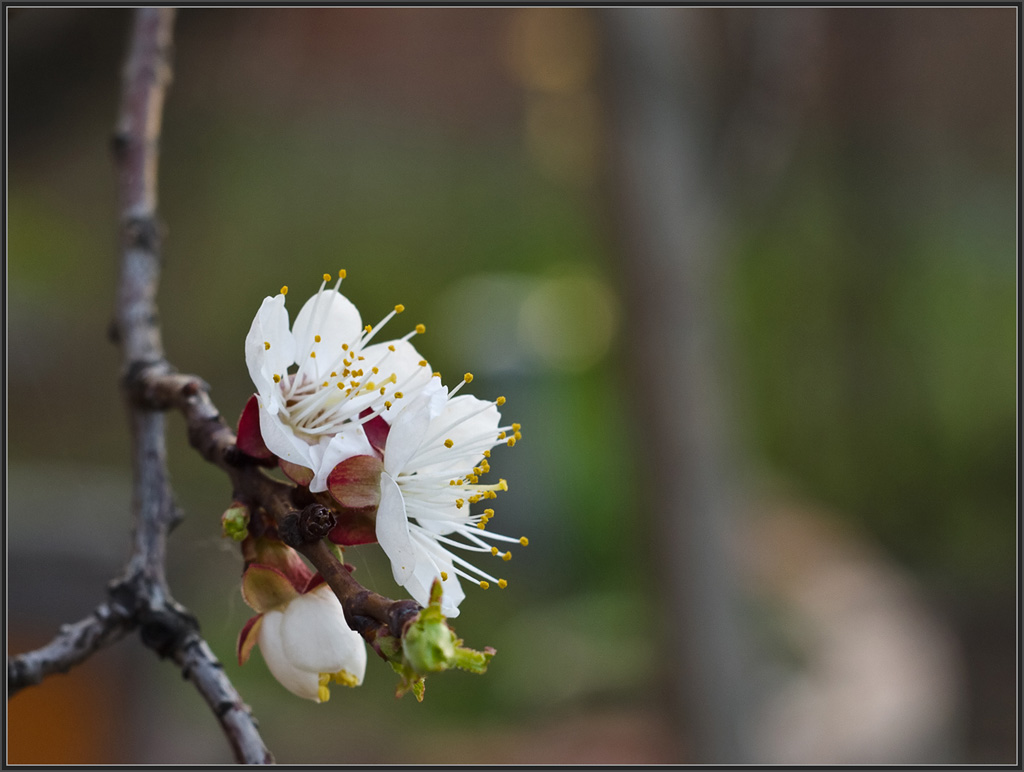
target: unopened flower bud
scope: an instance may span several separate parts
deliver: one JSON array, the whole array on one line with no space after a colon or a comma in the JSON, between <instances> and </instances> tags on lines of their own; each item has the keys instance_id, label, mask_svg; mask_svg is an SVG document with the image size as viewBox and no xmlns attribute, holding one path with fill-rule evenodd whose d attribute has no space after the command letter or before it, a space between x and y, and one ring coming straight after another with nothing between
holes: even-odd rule
<instances>
[{"instance_id":1,"label":"unopened flower bud","mask_svg":"<svg viewBox=\"0 0 1024 772\"><path fill-rule=\"evenodd\" d=\"M420 674L443 671L453 665L455 654L455 642L454 635L442 617L438 617L424 613L410 628L404 637L403 648L405 658L410 667Z\"/></svg>"},{"instance_id":2,"label":"unopened flower bud","mask_svg":"<svg viewBox=\"0 0 1024 772\"><path fill-rule=\"evenodd\" d=\"M248 534L248 526L250 518L250 511L248 507L235 501L232 506L223 513L222 518L222 531L224 536L231 538L236 541L243 541Z\"/></svg>"}]
</instances>

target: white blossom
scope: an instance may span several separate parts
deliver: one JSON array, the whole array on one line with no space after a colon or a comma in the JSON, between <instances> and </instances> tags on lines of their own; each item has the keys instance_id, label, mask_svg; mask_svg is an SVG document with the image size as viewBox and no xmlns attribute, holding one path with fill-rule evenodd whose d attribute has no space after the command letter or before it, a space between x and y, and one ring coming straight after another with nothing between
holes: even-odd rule
<instances>
[{"instance_id":1,"label":"white blossom","mask_svg":"<svg viewBox=\"0 0 1024 772\"><path fill-rule=\"evenodd\" d=\"M401 413L393 417L384 450L380 502L377 513L376 536L391 562L394 578L419 603L427 605L433 580L442 580L442 612L450 618L458 615L458 607L465 596L458 577L468 579L486 589L492 582L503 588L508 584L468 562L457 551L482 552L509 560L512 555L487 541L528 543L526 538L514 538L490 532L485 528L495 511L489 508L472 515L471 507L508 489L505 480L490 484L480 483L480 478L490 471L490 450L497 445L513 445L521 437L519 424L500 426L499 406L505 402L502 396L490 403L468 395L453 396L472 377L471 373L451 392L434 378Z\"/></svg>"},{"instance_id":2,"label":"white blossom","mask_svg":"<svg viewBox=\"0 0 1024 772\"><path fill-rule=\"evenodd\" d=\"M329 586L324 583L308 593L299 595L284 606L264 612L257 636L257 642L269 670L282 685L297 696L320 702L329 699L328 685L331 681L347 686L359 686L363 681L367 659L366 648L361 636L348 627L340 603Z\"/></svg>"},{"instance_id":3,"label":"white blossom","mask_svg":"<svg viewBox=\"0 0 1024 772\"><path fill-rule=\"evenodd\" d=\"M326 274L318 292L304 304L290 327L285 301L287 286L278 295L265 298L255 317L245 341L246 362L257 393L260 432L268 449L282 460L308 469L313 475L308 487L314 492L327 490L327 477L337 464L353 455L373 453L361 424L384 412L400 413L406 399L431 380L428 364L408 341L412 336L425 330L422 324L397 341L370 343L380 329L405 307L398 305L375 326L364 326L358 310L339 290L344 270L332 288L326 287L331 275Z\"/></svg>"}]
</instances>

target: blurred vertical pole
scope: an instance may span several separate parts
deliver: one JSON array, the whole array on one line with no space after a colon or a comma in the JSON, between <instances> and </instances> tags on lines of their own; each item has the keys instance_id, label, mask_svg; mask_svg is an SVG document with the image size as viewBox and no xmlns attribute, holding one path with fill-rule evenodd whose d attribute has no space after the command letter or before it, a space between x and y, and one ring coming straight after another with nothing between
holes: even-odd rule
<instances>
[{"instance_id":1,"label":"blurred vertical pole","mask_svg":"<svg viewBox=\"0 0 1024 772\"><path fill-rule=\"evenodd\" d=\"M642 503L649 508L662 594L666 644L662 665L668 676L669 701L686 761L700 763L742 763L750 760L748 721L752 698L747 678L731 537L734 485L724 454L724 430L717 362L721 351L716 333L717 293L714 270L718 249L714 233L717 209L711 168L709 86L694 62L693 46L706 12L698 9L620 8L602 12L611 69L611 108L615 203L623 264L621 271L629 316L634 395L650 498Z\"/></svg>"}]
</instances>

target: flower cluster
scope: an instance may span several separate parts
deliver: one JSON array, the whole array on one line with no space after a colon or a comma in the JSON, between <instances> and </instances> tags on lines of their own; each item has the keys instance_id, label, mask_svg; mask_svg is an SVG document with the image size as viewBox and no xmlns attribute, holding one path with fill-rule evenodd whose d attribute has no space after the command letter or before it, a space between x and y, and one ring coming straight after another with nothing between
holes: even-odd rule
<instances>
[{"instance_id":1,"label":"flower cluster","mask_svg":"<svg viewBox=\"0 0 1024 772\"><path fill-rule=\"evenodd\" d=\"M462 556L473 551L510 560L509 543L527 544L527 539L501 535L486 529L494 513L489 501L508 488L505 480L483 482L490 471L491 450L498 445L512 446L522 437L519 424L501 425L502 396L490 402L459 392L474 379L469 372L450 390L409 341L426 330L421 323L399 338L380 341L380 331L405 309L399 304L375 325L364 325L358 309L338 290L346 274L342 270L335 282L329 274L290 324L285 302L288 288L262 302L245 341L246 362L256 390L239 420L237 447L268 464L277 463L288 477L331 507L338 521L327 537L338 546L377 541L390 560L394 578L421 606L438 600L431 588L439 582L441 613L456 617L465 594L460 577L485 588L508 584ZM286 680L280 644L291 629L289 619L312 619L314 608L324 610L322 625L344 623L344 616L326 611L330 599L322 584L304 577L277 587L271 598L281 601L274 606L257 592L242 590L247 600L260 614L239 640L240 659L258 641L272 672L295 694L325 700L326 676L347 684L361 681L362 669L342 663L342 655L291 663L310 678ZM246 569L260 587L269 583L275 568L253 564Z\"/></svg>"}]
</instances>

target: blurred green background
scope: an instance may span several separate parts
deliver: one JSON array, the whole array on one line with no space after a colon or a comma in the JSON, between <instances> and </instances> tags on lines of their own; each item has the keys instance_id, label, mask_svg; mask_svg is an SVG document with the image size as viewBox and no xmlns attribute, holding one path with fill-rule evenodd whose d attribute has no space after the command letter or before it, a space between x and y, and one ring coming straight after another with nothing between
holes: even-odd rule
<instances>
[{"instance_id":1,"label":"blurred green background","mask_svg":"<svg viewBox=\"0 0 1024 772\"><path fill-rule=\"evenodd\" d=\"M294 700L269 677L258 657L240 669L233 657L235 635L250 613L237 592L241 558L219 535L219 516L229 502L224 478L188 448L179 416L168 418L169 461L184 521L169 541L169 579L259 719L266 742L281 762L681 762L690 757L660 706L664 651L650 625L660 598L649 555L653 513L637 508L646 450L631 415L653 373L631 372L627 353L637 345L673 346L673 329L657 342L635 340L621 290L631 266L610 235L614 219L605 18L589 9L187 9L180 12L161 149L160 214L167 227L159 302L168 359L205 379L220 410L234 417L251 393L241 343L261 299L288 283L292 314L326 271L348 270L344 289L372 324L398 301L429 328L418 347L451 383L472 370L475 395L508 397L504 415L523 424L524 442L494 458L495 471L510 482L495 527L531 540L505 568L508 590L470 591L455 628L469 645L499 649L486 677L455 673L429 678L425 703L394 699L390 668L372 657L364 686L319 706ZM744 501L740 523L772 523L771 512L800 510L800 535L827 524L828 537L909 592L936 644L947 761L1010 761L1015 753L1017 87L1015 9L665 10L672 22L694 23L703 80L718 110L698 119L729 141L716 170L724 195L715 307L722 317L729 434ZM46 641L59 623L88 615L128 554L130 447L117 385L120 352L106 340L117 279L116 196L109 148L130 21L127 9L8 9L8 642L11 654ZM174 763L229 762L231 753L204 705L175 671L129 640L11 700L11 760ZM793 588L751 582L746 588L751 646L763 663L783 657L793 630L784 613ZM353 550L359 578L382 593L399 593L372 547ZM68 759L35 734L40 712L66 726ZM787 679L815 658L804 650L787 667ZM801 570L802 547L782 569Z\"/></svg>"}]
</instances>

